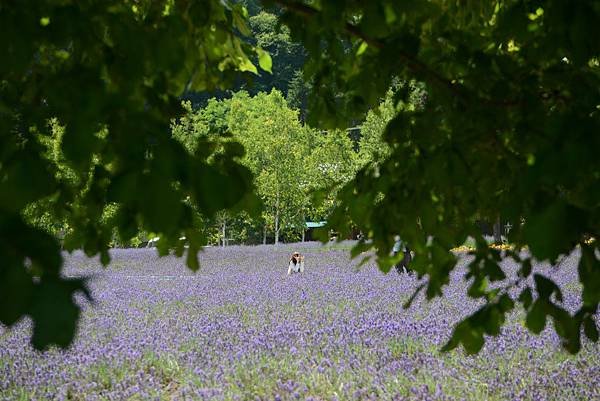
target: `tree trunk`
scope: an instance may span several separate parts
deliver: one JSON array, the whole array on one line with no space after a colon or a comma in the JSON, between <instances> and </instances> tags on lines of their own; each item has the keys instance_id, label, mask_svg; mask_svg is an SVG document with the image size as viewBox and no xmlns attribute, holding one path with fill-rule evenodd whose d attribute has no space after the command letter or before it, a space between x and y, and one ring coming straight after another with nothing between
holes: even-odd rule
<instances>
[{"instance_id":1,"label":"tree trunk","mask_svg":"<svg viewBox=\"0 0 600 401\"><path fill-rule=\"evenodd\" d=\"M279 222L279 192L278 190L276 195L275 216L275 220L274 224L275 238L274 243L276 246L279 242L279 229L280 231Z\"/></svg>"},{"instance_id":2,"label":"tree trunk","mask_svg":"<svg viewBox=\"0 0 600 401\"><path fill-rule=\"evenodd\" d=\"M279 242L279 229L280 231L279 222L279 211L277 208L275 216L275 238L274 243L276 246Z\"/></svg>"},{"instance_id":3,"label":"tree trunk","mask_svg":"<svg viewBox=\"0 0 600 401\"><path fill-rule=\"evenodd\" d=\"M302 242L305 242L305 233L306 231L303 227L302 232Z\"/></svg>"},{"instance_id":4,"label":"tree trunk","mask_svg":"<svg viewBox=\"0 0 600 401\"><path fill-rule=\"evenodd\" d=\"M225 247L226 245L226 220L223 220L222 227L222 247Z\"/></svg>"},{"instance_id":5,"label":"tree trunk","mask_svg":"<svg viewBox=\"0 0 600 401\"><path fill-rule=\"evenodd\" d=\"M266 244L267 228L266 223L263 227L263 245L267 245Z\"/></svg>"}]
</instances>

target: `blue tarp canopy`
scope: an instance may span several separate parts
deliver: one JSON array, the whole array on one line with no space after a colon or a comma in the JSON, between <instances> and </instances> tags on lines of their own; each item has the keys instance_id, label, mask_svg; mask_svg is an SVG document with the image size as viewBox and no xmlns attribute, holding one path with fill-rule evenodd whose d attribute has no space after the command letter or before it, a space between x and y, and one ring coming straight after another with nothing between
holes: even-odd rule
<instances>
[{"instance_id":1,"label":"blue tarp canopy","mask_svg":"<svg viewBox=\"0 0 600 401\"><path fill-rule=\"evenodd\" d=\"M325 221L321 221L319 222L306 222L306 228L316 228L325 226L327 222Z\"/></svg>"}]
</instances>

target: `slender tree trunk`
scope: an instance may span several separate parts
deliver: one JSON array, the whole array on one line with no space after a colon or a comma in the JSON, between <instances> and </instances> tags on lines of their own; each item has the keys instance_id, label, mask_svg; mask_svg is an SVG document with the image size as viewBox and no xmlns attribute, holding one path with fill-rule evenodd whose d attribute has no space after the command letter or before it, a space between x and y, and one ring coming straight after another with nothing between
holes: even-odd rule
<instances>
[{"instance_id":1,"label":"slender tree trunk","mask_svg":"<svg viewBox=\"0 0 600 401\"><path fill-rule=\"evenodd\" d=\"M276 246L279 242L279 228L280 230L279 223L279 191L277 191L276 197L275 218L275 238L274 243Z\"/></svg>"},{"instance_id":2,"label":"slender tree trunk","mask_svg":"<svg viewBox=\"0 0 600 401\"><path fill-rule=\"evenodd\" d=\"M276 246L279 242L279 229L280 231L279 222L279 210L276 210L275 219L275 238L274 243Z\"/></svg>"},{"instance_id":3,"label":"slender tree trunk","mask_svg":"<svg viewBox=\"0 0 600 401\"><path fill-rule=\"evenodd\" d=\"M266 223L263 227L263 245L266 245L267 229Z\"/></svg>"},{"instance_id":4,"label":"slender tree trunk","mask_svg":"<svg viewBox=\"0 0 600 401\"><path fill-rule=\"evenodd\" d=\"M302 230L302 242L305 242L305 231L306 231L304 227Z\"/></svg>"},{"instance_id":5,"label":"slender tree trunk","mask_svg":"<svg viewBox=\"0 0 600 401\"><path fill-rule=\"evenodd\" d=\"M224 218L222 225L222 247L225 247L226 245L226 221Z\"/></svg>"}]
</instances>

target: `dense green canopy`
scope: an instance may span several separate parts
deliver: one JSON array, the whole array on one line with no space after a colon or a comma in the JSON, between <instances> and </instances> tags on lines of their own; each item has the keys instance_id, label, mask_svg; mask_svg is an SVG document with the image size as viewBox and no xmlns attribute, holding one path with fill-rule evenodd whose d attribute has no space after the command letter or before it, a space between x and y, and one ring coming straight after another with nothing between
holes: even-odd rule
<instances>
[{"instance_id":1,"label":"dense green canopy","mask_svg":"<svg viewBox=\"0 0 600 401\"><path fill-rule=\"evenodd\" d=\"M182 254L181 233L189 239L188 265L197 269L196 252L203 241L191 222L194 210L210 217L222 209L258 212L251 171L241 161L244 149L232 140L213 158L214 145L208 136L191 153L169 134L170 120L179 113L181 93L228 88L271 70L274 62L262 46L276 45L283 34L300 43L306 54L303 82L311 82L308 123L321 128L345 127L361 119L393 89L384 137L388 145L383 159L369 160L339 195L340 205L329 219L331 227L342 233L358 227L366 236L354 252L375 248L382 271L387 271L395 260L387 255L397 233L415 250L414 269L427 278L426 296L440 296L457 261L449 250L472 236L478 245L467 276L472 282L468 295L484 300L484 307L458 325L446 349L462 344L468 352L478 352L486 335L497 335L507 313L520 303L527 313L526 325L534 332L542 331L549 316L569 352L579 351L581 329L593 341L599 337L594 317L600 300L600 266L598 242L587 241L600 233L600 41L600 1L586 0L412 1L263 1L286 28L280 35L253 37L243 3L223 1L131 0L49 0L0 3L0 234L0 322L9 326L26 314L34 319L33 344L41 348L53 343L65 346L71 341L78 314L71 293L86 289L83 281L62 278L59 241L28 223L26 209L38 201L52 214L68 221L70 229L62 243L68 250L83 248L88 255L98 254L108 263L108 244L114 228L126 239L140 228L161 234L159 248L163 253L173 246ZM574 314L563 309L560 289L538 272L532 274L530 257L555 263L559 257L578 248L580 253L581 306ZM498 251L489 248L474 223L481 219L511 221L510 242L530 252L507 251L522 267L518 281L505 283ZM59 147L65 168L59 168L47 144ZM269 27L272 17L264 15L250 23ZM416 87L425 94L414 102Z\"/></svg>"},{"instance_id":2,"label":"dense green canopy","mask_svg":"<svg viewBox=\"0 0 600 401\"><path fill-rule=\"evenodd\" d=\"M281 1L287 10L281 18L290 26L293 36L302 40L309 54L306 69L314 75L316 93L311 97L313 121L337 123L364 111L386 92L394 77L406 82L415 79L426 84L427 98L422 107L405 107L411 92L408 85L394 98L399 112L388 122L385 135L391 152L385 161L366 166L341 194L342 205L331 219L332 226L347 232L355 223L374 241L357 246L357 250L376 248L381 268L387 271L393 261L387 254L396 232L417 252L413 267L428 278L427 297L440 296L456 260L448 250L471 236L477 239L476 257L469 267L470 295L485 300L485 305L475 314L458 325L447 349L462 343L468 352L478 352L486 335L497 335L507 312L514 308L513 289L521 291L518 300L527 312L527 326L536 333L543 329L547 317L551 317L567 351L578 351L582 325L588 337L595 340L598 336L594 318L600 298L600 268L596 242L589 244L585 239L598 236L600 225L600 161L596 155L600 145L600 43L595 38L600 37L600 3L592 1L572 2L560 1L534 2L529 1L461 2L439 0L411 2L322 2L310 4ZM532 283L530 257L556 263L560 255L574 250L581 247L580 280L583 285L581 307L573 316L562 307L559 289L537 272ZM528 246L531 254L510 251L507 255L522 263L520 278L515 283L489 284L506 279L498 264L498 251L489 248L473 222L477 219L495 220L501 218L514 223L508 239L517 247ZM538 295L532 303L532 290Z\"/></svg>"}]
</instances>

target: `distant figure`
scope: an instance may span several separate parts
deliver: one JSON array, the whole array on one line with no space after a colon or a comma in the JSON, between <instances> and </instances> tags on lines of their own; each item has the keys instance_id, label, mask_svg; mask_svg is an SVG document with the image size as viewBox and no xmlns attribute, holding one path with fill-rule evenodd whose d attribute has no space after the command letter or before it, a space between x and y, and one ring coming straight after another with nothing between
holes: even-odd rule
<instances>
[{"instance_id":1,"label":"distant figure","mask_svg":"<svg viewBox=\"0 0 600 401\"><path fill-rule=\"evenodd\" d=\"M288 275L292 273L303 273L304 271L304 256L302 255L298 252L294 252L291 256L289 263L288 270Z\"/></svg>"},{"instance_id":2,"label":"distant figure","mask_svg":"<svg viewBox=\"0 0 600 401\"><path fill-rule=\"evenodd\" d=\"M404 255L402 260L394 266L399 274L402 273L407 273L411 271L408 266L412 259L411 252L408 246L401 240L399 236L395 236L395 241L392 252L395 257L398 253L403 252Z\"/></svg>"}]
</instances>

